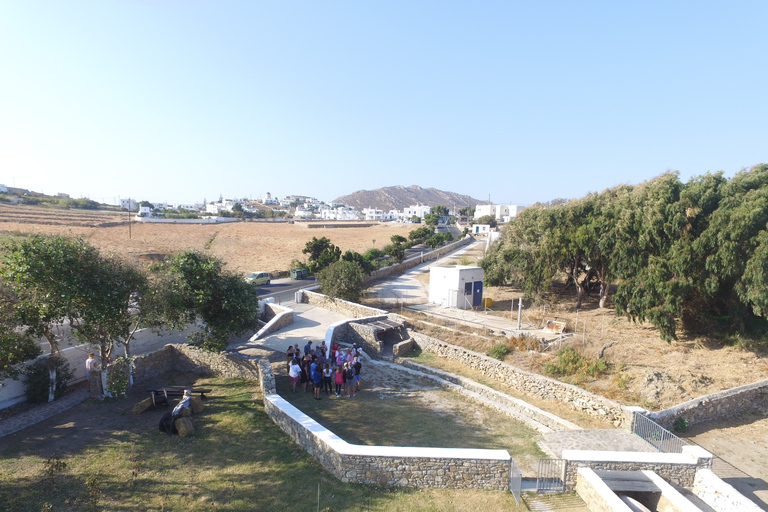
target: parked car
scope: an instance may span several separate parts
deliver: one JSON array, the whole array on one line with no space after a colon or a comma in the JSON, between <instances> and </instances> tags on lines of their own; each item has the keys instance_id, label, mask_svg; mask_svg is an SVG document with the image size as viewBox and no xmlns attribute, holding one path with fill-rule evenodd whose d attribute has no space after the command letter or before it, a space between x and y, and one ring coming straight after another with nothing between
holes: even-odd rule
<instances>
[{"instance_id":1,"label":"parked car","mask_svg":"<svg viewBox=\"0 0 768 512\"><path fill-rule=\"evenodd\" d=\"M245 278L246 282L251 283L258 285L269 285L271 281L271 275L267 272L252 272Z\"/></svg>"}]
</instances>

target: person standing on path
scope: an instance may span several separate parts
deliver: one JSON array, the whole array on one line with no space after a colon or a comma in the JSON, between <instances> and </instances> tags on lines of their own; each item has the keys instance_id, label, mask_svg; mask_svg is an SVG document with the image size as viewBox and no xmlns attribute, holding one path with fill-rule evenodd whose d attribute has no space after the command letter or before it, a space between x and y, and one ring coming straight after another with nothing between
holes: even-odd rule
<instances>
[{"instance_id":1,"label":"person standing on path","mask_svg":"<svg viewBox=\"0 0 768 512\"><path fill-rule=\"evenodd\" d=\"M86 379L90 384L91 376L91 372L95 369L96 363L95 353L91 352L88 357L85 363L86 373Z\"/></svg>"},{"instance_id":2,"label":"person standing on path","mask_svg":"<svg viewBox=\"0 0 768 512\"><path fill-rule=\"evenodd\" d=\"M360 361L359 362L359 357L355 356L353 367L354 369L354 386L353 397L355 392L360 392L361 369L362 365Z\"/></svg>"},{"instance_id":3,"label":"person standing on path","mask_svg":"<svg viewBox=\"0 0 768 512\"><path fill-rule=\"evenodd\" d=\"M291 392L296 394L296 389L301 373L301 368L297 359L293 358L289 364L289 376L291 384Z\"/></svg>"}]
</instances>

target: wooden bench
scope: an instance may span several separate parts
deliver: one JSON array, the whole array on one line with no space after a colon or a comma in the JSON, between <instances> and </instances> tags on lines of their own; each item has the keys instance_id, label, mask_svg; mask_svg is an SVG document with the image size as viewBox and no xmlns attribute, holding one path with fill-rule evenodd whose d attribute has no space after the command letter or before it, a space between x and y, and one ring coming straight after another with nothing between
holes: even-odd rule
<instances>
[{"instance_id":1,"label":"wooden bench","mask_svg":"<svg viewBox=\"0 0 768 512\"><path fill-rule=\"evenodd\" d=\"M205 398L205 395L213 391L209 388L196 388L174 387L169 387L165 388L158 388L146 389L151 395L153 406L160 404L167 403L169 398L182 397L185 389L189 389L194 394L200 394L201 398Z\"/></svg>"}]
</instances>

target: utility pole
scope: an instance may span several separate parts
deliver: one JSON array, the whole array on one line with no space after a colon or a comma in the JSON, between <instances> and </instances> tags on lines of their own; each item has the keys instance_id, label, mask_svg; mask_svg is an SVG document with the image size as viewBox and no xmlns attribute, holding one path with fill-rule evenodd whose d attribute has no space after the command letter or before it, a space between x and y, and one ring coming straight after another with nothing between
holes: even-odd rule
<instances>
[{"instance_id":1,"label":"utility pole","mask_svg":"<svg viewBox=\"0 0 768 512\"><path fill-rule=\"evenodd\" d=\"M523 309L522 297L520 297L518 301L518 309L517 330L521 330L522 311Z\"/></svg>"},{"instance_id":2,"label":"utility pole","mask_svg":"<svg viewBox=\"0 0 768 512\"><path fill-rule=\"evenodd\" d=\"M133 238L132 237L131 230L131 200L129 196L128 200L127 211L128 215L129 235L129 239Z\"/></svg>"}]
</instances>

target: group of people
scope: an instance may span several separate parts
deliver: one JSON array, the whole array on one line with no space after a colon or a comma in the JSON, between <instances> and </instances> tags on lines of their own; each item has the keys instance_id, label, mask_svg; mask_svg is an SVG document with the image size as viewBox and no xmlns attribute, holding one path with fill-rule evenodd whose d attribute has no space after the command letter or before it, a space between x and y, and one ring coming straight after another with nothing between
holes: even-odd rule
<instances>
[{"instance_id":1,"label":"group of people","mask_svg":"<svg viewBox=\"0 0 768 512\"><path fill-rule=\"evenodd\" d=\"M314 399L321 400L321 395L341 397L345 395L349 397L355 396L360 390L361 370L362 366L360 359L362 348L355 343L351 348L343 349L335 342L331 345L330 352L324 341L313 350L312 341L308 341L302 352L298 344L289 347L286 354L288 365L288 373L291 383L291 393L297 393L299 384L305 393L310 385L314 391Z\"/></svg>"}]
</instances>

